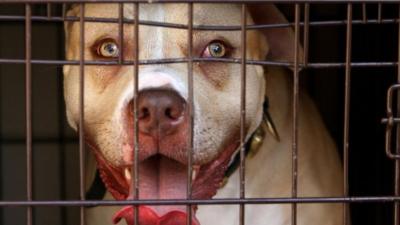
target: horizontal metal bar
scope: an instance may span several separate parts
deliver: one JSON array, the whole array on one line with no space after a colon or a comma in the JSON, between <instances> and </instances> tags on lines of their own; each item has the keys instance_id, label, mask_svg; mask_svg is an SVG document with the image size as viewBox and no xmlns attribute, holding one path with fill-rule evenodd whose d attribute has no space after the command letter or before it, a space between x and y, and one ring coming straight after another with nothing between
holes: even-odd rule
<instances>
[{"instance_id":1,"label":"horizontal metal bar","mask_svg":"<svg viewBox=\"0 0 400 225\"><path fill-rule=\"evenodd\" d=\"M58 65L79 65L79 60L56 60L34 59L30 62L33 64L37 64ZM172 58L170 59L163 59L145 60L141 60L139 63L140 65L157 64L180 63L188 62L186 61L188 60L184 58ZM86 60L85 62L84 60L84 65L120 65L117 60L104 61L98 60ZM0 64L6 64L4 63L13 64L22 64L24 63L24 59L6 59L2 58L4 59L0 59ZM124 61L123 60L122 65L134 65L134 61Z\"/></svg>"},{"instance_id":2,"label":"horizontal metal bar","mask_svg":"<svg viewBox=\"0 0 400 225\"><path fill-rule=\"evenodd\" d=\"M113 206L136 205L187 205L191 204L200 205L220 205L257 204L283 204L300 203L304 204L319 203L387 203L400 202L400 196L363 196L361 197L310 197L288 198L248 198L242 199L236 198L218 199L196 200L181 199L161 200L126 200L122 201L114 200L70 200L62 201L58 200L54 201L0 201L0 207L17 207L40 206L62 206L77 207L82 206L86 207L99 206Z\"/></svg>"},{"instance_id":3,"label":"horizontal metal bar","mask_svg":"<svg viewBox=\"0 0 400 225\"><path fill-rule=\"evenodd\" d=\"M141 65L164 64L179 63L187 63L189 59L187 58L166 58L163 59L140 60L139 63ZM388 67L397 66L398 62L353 62L349 65L354 68L377 67ZM36 59L32 59L31 62L33 64L56 65L79 65L79 60L52 60ZM247 65L279 66L286 67L291 67L295 64L288 62L283 62L260 60L246 60ZM240 58L193 58L193 62L219 62L241 64ZM122 64L119 64L118 60L107 61L93 60L88 60L83 64L88 65L121 65L125 66L134 65L134 61L123 61ZM338 63L308 63L307 68L319 69L330 68L340 68L345 67L345 63L336 62ZM25 63L24 59L8 59L2 58L0 60L0 64L23 64ZM304 64L299 64L300 68L304 68Z\"/></svg>"},{"instance_id":4,"label":"horizontal metal bar","mask_svg":"<svg viewBox=\"0 0 400 225\"><path fill-rule=\"evenodd\" d=\"M221 0L1 0L0 3L59 3L221 3ZM224 3L244 3L248 4L255 3L398 3L398 0L322 0L324 1L318 0L224 0Z\"/></svg>"},{"instance_id":5,"label":"horizontal metal bar","mask_svg":"<svg viewBox=\"0 0 400 225\"><path fill-rule=\"evenodd\" d=\"M193 25L193 30L210 30L233 31L240 31L241 27L240 26L218 25ZM152 26L180 29L188 29L187 25L183 24L171 23L160 22L154 21L140 20L139 25ZM32 16L32 22L57 22L72 21L78 22L80 17L52 17L50 18L46 16ZM294 23L288 23L264 24L250 25L246 26L246 30L267 29L281 28L290 27L294 26ZM386 24L395 24L399 21L396 17L395 19L384 19L380 20L376 19L371 19L366 21L360 20L353 20L352 23L354 25L363 25ZM344 20L328 20L326 21L310 21L308 25L314 27L323 26L331 26L346 25L348 21ZM87 22L110 23L118 23L120 19L116 18L90 17L85 17L83 21ZM0 22L6 21L7 22L25 22L25 16L13 15L0 15ZM134 24L134 20L130 19L124 18L122 23L129 24ZM304 27L304 22L300 22L299 25Z\"/></svg>"},{"instance_id":6,"label":"horizontal metal bar","mask_svg":"<svg viewBox=\"0 0 400 225\"><path fill-rule=\"evenodd\" d=\"M48 145L53 144L51 145L58 144L60 145L65 144L78 144L78 138L69 137L63 138L51 137L37 138L33 137L32 140L33 145ZM0 140L0 146L13 145L25 145L26 139L24 138L3 138L1 139Z\"/></svg>"},{"instance_id":7,"label":"horizontal metal bar","mask_svg":"<svg viewBox=\"0 0 400 225\"><path fill-rule=\"evenodd\" d=\"M389 121L389 119L387 118L383 118L381 121L382 124L387 124ZM392 118L394 119L390 122L393 123L400 123L400 118Z\"/></svg>"}]
</instances>

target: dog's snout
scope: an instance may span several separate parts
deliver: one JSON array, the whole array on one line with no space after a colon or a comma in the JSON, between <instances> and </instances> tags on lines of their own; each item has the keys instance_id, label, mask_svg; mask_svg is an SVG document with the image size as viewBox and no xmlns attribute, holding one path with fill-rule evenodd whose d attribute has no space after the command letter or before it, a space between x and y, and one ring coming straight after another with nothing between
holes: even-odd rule
<instances>
[{"instance_id":1,"label":"dog's snout","mask_svg":"<svg viewBox=\"0 0 400 225\"><path fill-rule=\"evenodd\" d=\"M174 91L170 90L144 90L139 93L138 100L138 109L139 131L142 133L150 135L154 137L160 137L174 133L181 125L185 120L185 116L186 102L179 94Z\"/></svg>"}]
</instances>

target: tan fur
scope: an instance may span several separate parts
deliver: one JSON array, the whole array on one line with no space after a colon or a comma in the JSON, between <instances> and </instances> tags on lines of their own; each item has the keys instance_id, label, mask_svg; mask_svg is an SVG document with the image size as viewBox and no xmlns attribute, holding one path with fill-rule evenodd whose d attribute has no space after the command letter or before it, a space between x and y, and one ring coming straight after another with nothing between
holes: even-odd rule
<instances>
[{"instance_id":1,"label":"tan fur","mask_svg":"<svg viewBox=\"0 0 400 225\"><path fill-rule=\"evenodd\" d=\"M249 135L260 124L263 102L265 93L270 99L271 113L281 138L281 143L268 136L258 154L253 158L248 158L246 162L246 197L291 197L291 84L286 70L269 67L265 77L261 66L247 66L246 123ZM240 64L194 64L194 101L195 105L194 150L194 163L203 163L214 159L227 143L238 132L240 117ZM85 129L87 136L97 144L107 160L117 166L123 165L122 146L128 141L123 126L125 119L122 112L132 97L133 89L133 70L131 66L85 66ZM299 118L299 196L340 196L342 183L340 164L334 144L324 126L314 105L306 95L301 95ZM147 26L139 26L140 59L183 58L187 56L187 30L170 29ZM240 5L204 4L195 4L194 23L205 25L240 25ZM290 224L290 205L247 205L246 210L246 224L256 225L273 224L279 225ZM140 8L140 19L145 20L182 24L187 24L187 4L142 4ZM299 205L298 220L300 225L329 224L335 225L341 222L342 205ZM64 88L68 120L72 127L76 128L79 120L79 66L64 66ZM230 225L238 224L238 206L200 206L197 215L202 225L209 225L213 224ZM231 56L236 58L240 58L240 31L195 31L193 39L194 55L198 56L210 40L222 38L230 42L236 49ZM85 60L97 60L91 48L99 38L109 37L118 40L118 24L110 24L85 22ZM140 77L159 71L168 73L180 84L187 88L187 63L175 64L139 66ZM247 58L258 60L263 59L274 46L269 46L262 33L248 30L247 41ZM79 60L79 23L66 23L67 43L67 60ZM111 224L111 218L118 207L101 207L87 210L89 225ZM118 4L99 5L87 4L85 11L86 17L99 17L118 18ZM239 193L238 170L224 188L220 190L215 198L228 197L237 197ZM124 55L126 60L132 60L133 25L125 25ZM126 3L124 13L127 18L132 18L132 6ZM78 16L79 10L76 6L68 14ZM88 177L93 177L93 162L88 170ZM251 25L253 20L249 17L247 21ZM285 41L293 40L289 36ZM183 97L187 97L182 90Z\"/></svg>"},{"instance_id":2,"label":"tan fur","mask_svg":"<svg viewBox=\"0 0 400 225\"><path fill-rule=\"evenodd\" d=\"M277 142L273 137L267 136L263 145L256 156L246 159L246 197L250 198L271 197L291 197L292 180L291 167L291 153L292 146L291 137L291 86L286 71L279 68L269 68L266 75L267 93L270 100L271 109L270 113L276 124L278 132L281 136L281 142ZM299 121L299 149L298 166L299 170L298 187L298 196L305 197L342 196L342 186L340 162L333 142L328 134L314 105L306 95L301 95ZM322 224L337 225L342 223L342 204L298 204L298 224L307 225ZM258 225L277 224L290 224L291 210L291 205L246 205L246 224ZM200 220L205 221L205 224L210 224L220 215L227 214L228 221L223 220L223 224L231 225L238 224L238 216L239 208L230 206L208 206L199 209ZM239 197L239 174L237 170L228 183L214 198Z\"/></svg>"}]
</instances>

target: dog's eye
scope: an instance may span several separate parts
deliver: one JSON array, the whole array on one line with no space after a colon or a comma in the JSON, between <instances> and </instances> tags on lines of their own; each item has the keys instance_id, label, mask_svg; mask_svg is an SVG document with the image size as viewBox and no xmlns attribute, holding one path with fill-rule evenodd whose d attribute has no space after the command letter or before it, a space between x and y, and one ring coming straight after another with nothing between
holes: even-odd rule
<instances>
[{"instance_id":1,"label":"dog's eye","mask_svg":"<svg viewBox=\"0 0 400 225\"><path fill-rule=\"evenodd\" d=\"M112 40L106 40L98 45L97 52L98 55L107 58L113 58L118 57L119 53L119 48L117 44L117 43Z\"/></svg>"},{"instance_id":2,"label":"dog's eye","mask_svg":"<svg viewBox=\"0 0 400 225\"><path fill-rule=\"evenodd\" d=\"M202 57L206 57L219 58L225 57L227 54L227 46L221 41L214 41L210 43L209 43L207 47L204 50L202 54Z\"/></svg>"}]
</instances>

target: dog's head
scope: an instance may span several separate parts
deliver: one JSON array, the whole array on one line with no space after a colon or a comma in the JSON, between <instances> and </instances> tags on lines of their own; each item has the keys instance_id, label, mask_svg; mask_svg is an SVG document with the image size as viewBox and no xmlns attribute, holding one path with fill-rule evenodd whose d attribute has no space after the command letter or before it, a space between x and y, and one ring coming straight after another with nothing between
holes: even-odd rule
<instances>
[{"instance_id":1,"label":"dog's head","mask_svg":"<svg viewBox=\"0 0 400 225\"><path fill-rule=\"evenodd\" d=\"M187 63L172 63L159 65L143 65L139 66L138 99L139 177L140 199L177 199L186 198L187 168L187 156L189 145L190 124ZM194 118L193 135L193 199L208 199L215 195L221 183L229 163L239 145L240 129L241 64L216 62L195 62L193 66L193 114ZM132 65L93 66L85 65L84 70L84 126L86 142L90 145L96 158L101 177L109 192L117 199L126 199L132 195L132 190L130 169L133 163L134 121L133 105L134 81L134 70ZM123 43L119 43L118 23L85 22L84 56L86 60L103 60L116 61L121 53L126 61L134 60L134 50L133 24L124 24ZM188 32L184 29L165 28L146 25L139 25L139 60L171 58L184 58L188 56ZM193 56L205 58L241 58L241 38L240 31L215 31L193 30ZM244 123L247 136L252 133L259 124L262 118L265 87L263 67L248 65L247 69L246 84L246 115ZM194 25L241 25L241 5L215 4L195 4L194 9ZM142 4L139 8L141 21L153 21L187 25L188 13L188 4ZM286 42L291 39L290 35L269 35L268 42L264 35L272 32L247 31L247 59L262 60L269 53L276 58L285 58L286 46L277 51L270 51L271 43L275 45ZM80 71L79 66L66 65L64 69L64 90L68 120L71 126L77 130L79 120L79 87ZM144 224L186 224L185 206L142 206L139 211L139 220ZM80 22L67 22L66 27L66 54L68 60L78 60L80 53ZM118 18L118 4L86 4L84 17ZM254 17L248 16L246 24L253 24L253 18L265 22L280 22L283 18L272 5L267 5L262 8L250 8ZM115 221L123 217L132 225L133 211L128 207L116 214ZM126 4L124 8L124 18L133 19L133 6ZM80 7L72 7L68 14L72 16L79 16ZM287 29L280 29L280 32L287 33ZM199 224L195 218L192 223Z\"/></svg>"}]
</instances>

